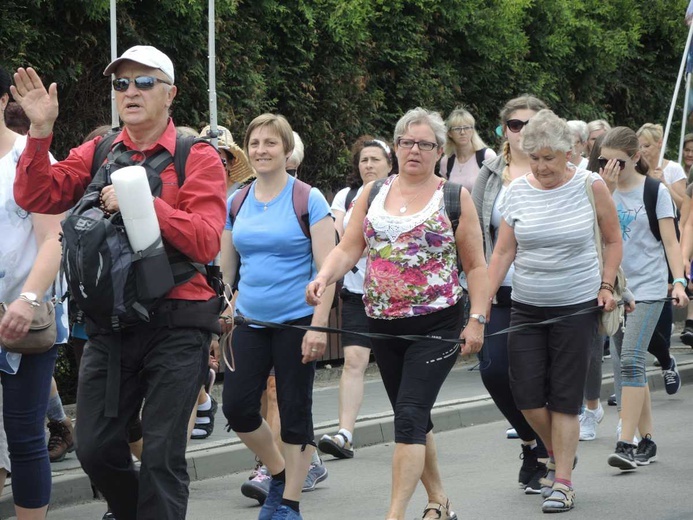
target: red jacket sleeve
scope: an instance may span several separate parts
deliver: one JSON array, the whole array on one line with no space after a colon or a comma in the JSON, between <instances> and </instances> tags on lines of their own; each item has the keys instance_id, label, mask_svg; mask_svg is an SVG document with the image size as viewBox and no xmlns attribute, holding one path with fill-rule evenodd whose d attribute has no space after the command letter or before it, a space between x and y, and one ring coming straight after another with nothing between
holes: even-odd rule
<instances>
[{"instance_id":1,"label":"red jacket sleeve","mask_svg":"<svg viewBox=\"0 0 693 520\"><path fill-rule=\"evenodd\" d=\"M226 220L226 209L225 196L226 190L225 171L218 154L212 147L201 142L193 146L187 160L185 181L177 192L175 204L165 194L155 199L155 207L162 236L170 245L194 261L207 264L212 261L220 251L221 243L221 236Z\"/></svg>"},{"instance_id":2,"label":"red jacket sleeve","mask_svg":"<svg viewBox=\"0 0 693 520\"><path fill-rule=\"evenodd\" d=\"M18 162L14 187L14 197L18 205L27 211L48 214L59 214L73 207L80 199L91 180L91 167L96 144L100 139L93 140L71 150L66 160L50 165L49 150L53 135L40 139L29 136L26 147Z\"/></svg>"}]
</instances>

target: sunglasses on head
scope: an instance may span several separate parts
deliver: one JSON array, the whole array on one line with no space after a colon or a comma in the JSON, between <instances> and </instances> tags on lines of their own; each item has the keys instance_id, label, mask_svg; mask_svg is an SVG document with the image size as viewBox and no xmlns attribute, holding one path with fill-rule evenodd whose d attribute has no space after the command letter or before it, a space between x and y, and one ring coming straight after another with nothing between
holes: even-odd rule
<instances>
[{"instance_id":1,"label":"sunglasses on head","mask_svg":"<svg viewBox=\"0 0 693 520\"><path fill-rule=\"evenodd\" d=\"M599 165L601 169L605 168L610 159L605 158L603 157L599 157L598 160ZM626 160L622 159L615 159L618 163L620 170L624 169L626 164Z\"/></svg>"},{"instance_id":2,"label":"sunglasses on head","mask_svg":"<svg viewBox=\"0 0 693 520\"><path fill-rule=\"evenodd\" d=\"M528 124L529 120L524 121L517 119L511 119L506 122L507 129L508 128L511 132L516 133L520 132L524 126Z\"/></svg>"},{"instance_id":3,"label":"sunglasses on head","mask_svg":"<svg viewBox=\"0 0 693 520\"><path fill-rule=\"evenodd\" d=\"M112 83L114 90L120 92L125 92L133 81L135 86L139 90L149 90L153 89L156 83L161 83L171 85L171 83L152 76L139 76L133 79L127 78L115 78Z\"/></svg>"}]
</instances>

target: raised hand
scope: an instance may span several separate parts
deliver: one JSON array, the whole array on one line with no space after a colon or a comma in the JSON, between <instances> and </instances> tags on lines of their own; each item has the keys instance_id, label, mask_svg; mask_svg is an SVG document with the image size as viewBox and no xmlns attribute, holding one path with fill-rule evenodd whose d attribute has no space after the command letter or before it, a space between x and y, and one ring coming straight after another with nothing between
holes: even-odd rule
<instances>
[{"instance_id":1,"label":"raised hand","mask_svg":"<svg viewBox=\"0 0 693 520\"><path fill-rule=\"evenodd\" d=\"M35 70L30 67L26 69L20 67L14 75L15 85L10 87L13 98L22 108L31 122L30 132L32 137L40 138L47 137L52 133L53 126L59 112L57 89L57 83L51 83L47 91Z\"/></svg>"}]
</instances>

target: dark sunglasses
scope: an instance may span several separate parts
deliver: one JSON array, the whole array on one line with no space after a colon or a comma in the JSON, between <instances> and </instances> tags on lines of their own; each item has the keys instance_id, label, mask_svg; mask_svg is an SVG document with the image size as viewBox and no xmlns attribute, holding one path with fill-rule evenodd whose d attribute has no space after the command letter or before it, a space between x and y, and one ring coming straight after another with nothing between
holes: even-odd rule
<instances>
[{"instance_id":1,"label":"dark sunglasses","mask_svg":"<svg viewBox=\"0 0 693 520\"><path fill-rule=\"evenodd\" d=\"M603 157L599 157L598 160L599 165L601 169L605 168L610 159L605 158ZM620 159L615 159L618 163L620 170L624 169L626 165L626 160Z\"/></svg>"},{"instance_id":2,"label":"dark sunglasses","mask_svg":"<svg viewBox=\"0 0 693 520\"><path fill-rule=\"evenodd\" d=\"M517 119L511 119L506 122L507 129L508 128L511 132L516 133L520 132L524 126L528 124L529 120L525 121L524 121Z\"/></svg>"},{"instance_id":3,"label":"dark sunglasses","mask_svg":"<svg viewBox=\"0 0 693 520\"><path fill-rule=\"evenodd\" d=\"M171 83L152 76L139 76L133 79L127 78L115 78L112 83L114 90L120 92L125 92L133 81L135 86L138 90L149 90L153 89L156 83L161 83L171 85Z\"/></svg>"}]
</instances>

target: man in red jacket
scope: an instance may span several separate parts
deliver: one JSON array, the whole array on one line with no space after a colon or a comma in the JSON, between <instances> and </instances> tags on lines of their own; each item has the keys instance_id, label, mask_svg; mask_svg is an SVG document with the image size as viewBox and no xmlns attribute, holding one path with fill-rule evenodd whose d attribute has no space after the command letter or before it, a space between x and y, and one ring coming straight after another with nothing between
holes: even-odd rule
<instances>
[{"instance_id":1,"label":"man in red jacket","mask_svg":"<svg viewBox=\"0 0 693 520\"><path fill-rule=\"evenodd\" d=\"M185 519L189 484L185 456L187 424L205 373L211 334L208 326L177 323L179 316L189 315L212 301L216 295L199 272L188 281L173 288L155 311L158 317L170 318L164 326L161 319L130 326L117 332L101 329L87 319L88 346L82 358L77 399L77 453L84 470L103 493L117 520ZM19 68L11 92L31 121L27 146L18 164L14 192L18 204L29 212L60 213L74 206L90 183L93 158L100 137L73 149L65 160L51 166L48 153L58 112L57 86L54 82L47 90L33 68ZM208 264L220 251L220 239L225 221L225 172L217 152L207 144L193 144L186 166L184 183L179 187L173 162L161 172L163 188L154 205L163 240L168 250L175 250L194 262ZM151 46L135 46L107 66L104 76L112 74L118 111L125 127L114 141L147 157L164 149L174 156L177 133L168 111L177 93L173 64L165 54ZM144 446L140 473L135 472L127 442L127 424L144 399L142 418ZM101 206L111 214L120 208L112 185L101 189ZM116 387L117 413L107 413L108 388ZM113 366L113 352L119 352L120 363Z\"/></svg>"}]
</instances>

